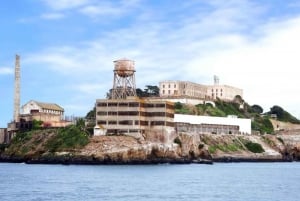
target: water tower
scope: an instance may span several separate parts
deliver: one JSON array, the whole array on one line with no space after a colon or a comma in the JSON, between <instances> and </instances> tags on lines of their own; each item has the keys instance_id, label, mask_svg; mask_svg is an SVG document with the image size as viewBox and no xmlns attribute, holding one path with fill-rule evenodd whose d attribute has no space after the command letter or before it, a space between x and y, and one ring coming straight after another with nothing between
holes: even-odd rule
<instances>
[{"instance_id":1,"label":"water tower","mask_svg":"<svg viewBox=\"0 0 300 201\"><path fill-rule=\"evenodd\" d=\"M112 99L126 99L127 96L136 96L135 75L134 61L126 59L122 59L114 61L114 79L112 93Z\"/></svg>"}]
</instances>

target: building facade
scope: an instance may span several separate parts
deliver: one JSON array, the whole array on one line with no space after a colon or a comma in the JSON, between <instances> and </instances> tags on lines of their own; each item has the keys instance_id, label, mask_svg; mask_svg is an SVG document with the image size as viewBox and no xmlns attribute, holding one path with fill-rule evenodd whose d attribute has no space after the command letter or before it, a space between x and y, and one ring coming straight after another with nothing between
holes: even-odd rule
<instances>
[{"instance_id":1,"label":"building facade","mask_svg":"<svg viewBox=\"0 0 300 201\"><path fill-rule=\"evenodd\" d=\"M8 135L7 128L0 128L0 144L7 143L9 140Z\"/></svg>"},{"instance_id":2,"label":"building facade","mask_svg":"<svg viewBox=\"0 0 300 201\"><path fill-rule=\"evenodd\" d=\"M207 94L207 89L205 85L201 85L196 83L185 81L164 81L159 83L160 95L160 97L189 97L201 99L205 99Z\"/></svg>"},{"instance_id":3,"label":"building facade","mask_svg":"<svg viewBox=\"0 0 300 201\"><path fill-rule=\"evenodd\" d=\"M203 116L191 115L175 114L174 117L174 121L176 125L176 128L177 132L189 132L193 133L193 132L206 134L251 134L251 119L246 119L238 118L235 116L221 117Z\"/></svg>"},{"instance_id":4,"label":"building facade","mask_svg":"<svg viewBox=\"0 0 300 201\"><path fill-rule=\"evenodd\" d=\"M33 120L42 121L45 127L63 127L71 123L63 121L64 113L64 109L60 106L58 104L52 103L45 103L32 100L22 106L21 109L20 122L24 124L25 127L30 125L30 121L31 123ZM25 126L25 121L27 124Z\"/></svg>"},{"instance_id":5,"label":"building facade","mask_svg":"<svg viewBox=\"0 0 300 201\"><path fill-rule=\"evenodd\" d=\"M172 98L172 99L181 97L182 98L193 98L201 100L215 100L218 98L222 100L228 101L232 101L237 95L243 97L243 90L232 86L225 85L221 85L217 82L214 83L214 85L204 85L191 82L183 81L163 81L159 83L160 95L161 98Z\"/></svg>"},{"instance_id":6,"label":"building facade","mask_svg":"<svg viewBox=\"0 0 300 201\"><path fill-rule=\"evenodd\" d=\"M110 135L118 134L122 134L131 135L137 137L142 136L145 132L154 130L159 131L163 133L170 132L174 130L174 104L170 102L163 101L155 99L140 99L136 97L127 97L127 99L96 99L96 127L105 130L106 134ZM98 132L98 131L94 133L100 133L105 134L102 132Z\"/></svg>"}]
</instances>

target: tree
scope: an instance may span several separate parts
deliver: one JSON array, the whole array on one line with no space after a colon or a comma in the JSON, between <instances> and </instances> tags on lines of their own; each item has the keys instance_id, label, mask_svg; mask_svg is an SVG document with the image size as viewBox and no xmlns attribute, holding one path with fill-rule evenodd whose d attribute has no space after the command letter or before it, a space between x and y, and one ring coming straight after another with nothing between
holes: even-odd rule
<instances>
[{"instance_id":1,"label":"tree","mask_svg":"<svg viewBox=\"0 0 300 201\"><path fill-rule=\"evenodd\" d=\"M144 91L145 93L148 97L159 96L159 87L157 86L150 85L146 85L146 89Z\"/></svg>"},{"instance_id":2,"label":"tree","mask_svg":"<svg viewBox=\"0 0 300 201\"><path fill-rule=\"evenodd\" d=\"M256 105L253 105L251 106L252 112L260 114L263 113L263 108L261 106L254 104Z\"/></svg>"},{"instance_id":3,"label":"tree","mask_svg":"<svg viewBox=\"0 0 300 201\"><path fill-rule=\"evenodd\" d=\"M277 118L281 119L282 117L283 119L284 113L283 107L282 109L280 106L275 105L275 107L274 105L271 109L270 107L270 112L268 113L272 114L276 114Z\"/></svg>"},{"instance_id":4,"label":"tree","mask_svg":"<svg viewBox=\"0 0 300 201\"><path fill-rule=\"evenodd\" d=\"M174 108L178 110L182 109L183 108L183 104L179 102L177 102L174 104Z\"/></svg>"},{"instance_id":5,"label":"tree","mask_svg":"<svg viewBox=\"0 0 300 201\"><path fill-rule=\"evenodd\" d=\"M144 91L139 88L137 88L136 91L137 96L140 97L145 97L145 95Z\"/></svg>"},{"instance_id":6,"label":"tree","mask_svg":"<svg viewBox=\"0 0 300 201\"><path fill-rule=\"evenodd\" d=\"M95 107L87 113L85 118L88 119L95 119L96 115L96 108Z\"/></svg>"},{"instance_id":7,"label":"tree","mask_svg":"<svg viewBox=\"0 0 300 201\"><path fill-rule=\"evenodd\" d=\"M80 129L81 131L85 131L85 120L82 118L80 118L76 120L76 127Z\"/></svg>"}]
</instances>

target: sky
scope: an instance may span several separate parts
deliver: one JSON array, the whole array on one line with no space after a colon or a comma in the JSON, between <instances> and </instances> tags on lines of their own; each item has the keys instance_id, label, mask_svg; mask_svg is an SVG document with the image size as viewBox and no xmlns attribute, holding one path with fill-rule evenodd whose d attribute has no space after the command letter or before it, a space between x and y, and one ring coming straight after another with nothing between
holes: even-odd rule
<instances>
[{"instance_id":1,"label":"sky","mask_svg":"<svg viewBox=\"0 0 300 201\"><path fill-rule=\"evenodd\" d=\"M266 113L273 105L279 105L300 119L300 67L300 0L190 0L186 1L178 0L24 0L3 0L0 4L0 92L0 127L6 127L13 117L14 69L16 53L21 56L21 105L33 100L58 104L64 108L66 116L85 116L94 106L96 99L103 99L113 83L113 61L124 57L135 61L137 88L144 89L146 85L157 85L164 80L178 80L195 82L201 84L213 84L213 75L220 77L220 83L237 87L243 89L245 101L251 105L257 104L263 107Z\"/></svg>"}]
</instances>

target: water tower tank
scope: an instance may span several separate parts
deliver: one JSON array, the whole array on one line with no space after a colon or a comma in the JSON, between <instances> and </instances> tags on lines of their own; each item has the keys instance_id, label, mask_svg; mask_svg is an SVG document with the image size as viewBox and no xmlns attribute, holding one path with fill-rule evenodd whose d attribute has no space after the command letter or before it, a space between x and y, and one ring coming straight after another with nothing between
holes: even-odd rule
<instances>
[{"instance_id":1,"label":"water tower tank","mask_svg":"<svg viewBox=\"0 0 300 201\"><path fill-rule=\"evenodd\" d=\"M121 77L125 77L132 76L134 74L135 70L134 65L134 61L126 59L122 59L114 61L115 65L114 70L117 74L117 75Z\"/></svg>"}]
</instances>

